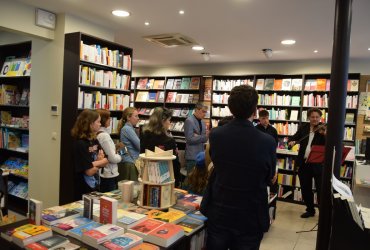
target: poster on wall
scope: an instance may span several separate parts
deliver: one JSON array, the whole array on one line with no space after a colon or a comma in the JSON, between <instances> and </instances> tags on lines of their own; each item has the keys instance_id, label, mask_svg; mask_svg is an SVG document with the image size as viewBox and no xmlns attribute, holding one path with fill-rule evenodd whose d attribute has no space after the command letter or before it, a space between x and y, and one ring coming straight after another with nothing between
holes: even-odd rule
<instances>
[{"instance_id":1,"label":"poster on wall","mask_svg":"<svg viewBox=\"0 0 370 250\"><path fill-rule=\"evenodd\" d=\"M368 92L360 92L359 98L359 102L358 113L360 115L366 115L366 114L369 109L370 99L370 94L369 96Z\"/></svg>"}]
</instances>

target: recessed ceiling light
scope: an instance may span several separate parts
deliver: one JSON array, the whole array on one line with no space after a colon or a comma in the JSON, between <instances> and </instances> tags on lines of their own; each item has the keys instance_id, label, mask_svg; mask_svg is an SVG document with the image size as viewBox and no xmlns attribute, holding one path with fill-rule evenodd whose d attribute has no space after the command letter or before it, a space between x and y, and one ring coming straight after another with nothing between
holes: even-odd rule
<instances>
[{"instance_id":1,"label":"recessed ceiling light","mask_svg":"<svg viewBox=\"0 0 370 250\"><path fill-rule=\"evenodd\" d=\"M130 13L128 11L120 10L114 10L113 9L112 14L119 17L125 17L130 16Z\"/></svg>"},{"instance_id":2,"label":"recessed ceiling light","mask_svg":"<svg viewBox=\"0 0 370 250\"><path fill-rule=\"evenodd\" d=\"M370 51L370 48L367 49Z\"/></svg>"},{"instance_id":3,"label":"recessed ceiling light","mask_svg":"<svg viewBox=\"0 0 370 250\"><path fill-rule=\"evenodd\" d=\"M145 22L145 25L148 26L151 24L149 22Z\"/></svg>"},{"instance_id":4,"label":"recessed ceiling light","mask_svg":"<svg viewBox=\"0 0 370 250\"><path fill-rule=\"evenodd\" d=\"M294 40L284 40L280 42L284 45L292 45L296 43L296 41Z\"/></svg>"},{"instance_id":5,"label":"recessed ceiling light","mask_svg":"<svg viewBox=\"0 0 370 250\"><path fill-rule=\"evenodd\" d=\"M318 50L315 50L312 52L317 53L318 53Z\"/></svg>"},{"instance_id":6,"label":"recessed ceiling light","mask_svg":"<svg viewBox=\"0 0 370 250\"><path fill-rule=\"evenodd\" d=\"M204 47L197 45L195 46L193 46L192 49L198 51L204 50Z\"/></svg>"},{"instance_id":7,"label":"recessed ceiling light","mask_svg":"<svg viewBox=\"0 0 370 250\"><path fill-rule=\"evenodd\" d=\"M180 10L179 13L180 14L182 15L186 12L184 10Z\"/></svg>"}]
</instances>

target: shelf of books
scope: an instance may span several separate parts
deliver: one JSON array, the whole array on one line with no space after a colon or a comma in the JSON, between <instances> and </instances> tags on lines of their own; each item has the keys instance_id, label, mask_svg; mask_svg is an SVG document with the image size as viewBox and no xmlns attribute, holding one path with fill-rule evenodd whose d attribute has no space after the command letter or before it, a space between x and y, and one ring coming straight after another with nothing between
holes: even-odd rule
<instances>
[{"instance_id":1,"label":"shelf of books","mask_svg":"<svg viewBox=\"0 0 370 250\"><path fill-rule=\"evenodd\" d=\"M116 136L120 133L116 132L118 121L121 119L122 111L130 105L131 64L132 60L132 49L121 45L82 33L78 32L65 35L65 46L64 69L62 109L61 156L61 164L60 188L64 190L60 195L60 203L64 204L73 200L73 182L71 178L73 175L73 166L70 151L70 145L72 145L72 139L70 135L70 131L79 113L85 109L106 109L110 111L112 119L111 124L112 132L112 136Z\"/></svg>"},{"instance_id":2,"label":"shelf of books","mask_svg":"<svg viewBox=\"0 0 370 250\"><path fill-rule=\"evenodd\" d=\"M200 99L200 95L201 85L203 85L204 78L200 76L184 76L180 77L167 77L166 82L166 86L165 107L173 110L173 117L171 123L170 130L179 146L182 150L185 146L184 125L185 121L188 116L193 114L195 105Z\"/></svg>"},{"instance_id":3,"label":"shelf of books","mask_svg":"<svg viewBox=\"0 0 370 250\"><path fill-rule=\"evenodd\" d=\"M210 112L211 122L211 127L217 127L218 121L224 117L231 115L230 111L227 105L228 101L229 94L232 88L236 86L245 85L254 86L254 76L213 76L212 82L212 86L211 91L205 91L205 96L210 94L211 104Z\"/></svg>"},{"instance_id":4,"label":"shelf of books","mask_svg":"<svg viewBox=\"0 0 370 250\"><path fill-rule=\"evenodd\" d=\"M139 77L141 78L136 78L136 82L133 100L134 100L134 105L138 110L140 120L137 125L139 127L145 124L148 120L155 107L163 107L164 105L165 91L164 87L165 81L165 77Z\"/></svg>"},{"instance_id":5,"label":"shelf of books","mask_svg":"<svg viewBox=\"0 0 370 250\"><path fill-rule=\"evenodd\" d=\"M203 86L204 77L199 76L175 76L171 77L137 77L134 85L132 82L131 87L135 89L131 94L131 100L133 101L133 105L138 109L140 119L137 126L143 125L147 122L155 107L165 107L173 110L173 115L170 130L177 142L180 143L180 148L185 141L184 132L184 123L186 118L193 113L195 103L199 101L200 99L201 86Z\"/></svg>"},{"instance_id":6,"label":"shelf of books","mask_svg":"<svg viewBox=\"0 0 370 250\"><path fill-rule=\"evenodd\" d=\"M0 165L4 172L9 173L8 178L8 196L6 199L6 207L21 214L25 215L27 211L28 185L28 170L29 166L28 162L29 140L29 108L30 92L31 58L31 42L23 42L23 43L4 45L0 46L0 66L1 70L0 75Z\"/></svg>"},{"instance_id":7,"label":"shelf of books","mask_svg":"<svg viewBox=\"0 0 370 250\"><path fill-rule=\"evenodd\" d=\"M161 148L156 147L154 152L147 150L144 154L140 154L140 158L143 162L141 185L141 191L139 201L139 205L145 208L156 209L163 209L168 208L176 203L174 192L174 184L175 182L173 170L172 160L176 158L173 154L172 150L165 151L160 149Z\"/></svg>"},{"instance_id":8,"label":"shelf of books","mask_svg":"<svg viewBox=\"0 0 370 250\"><path fill-rule=\"evenodd\" d=\"M243 84L247 84L256 88L259 97L258 104L258 109L265 109L269 111L269 119L271 124L277 129L279 140L277 153L279 158L278 165L279 178L278 179L279 186L278 197L289 201L301 202L301 195L297 170L294 165L294 159L298 152L287 151L287 144L288 138L296 133L300 124L308 121L307 116L307 110L312 107L318 107L323 113L322 122L327 122L328 112L328 105L330 85L330 74L287 75L268 75L232 76L213 76L212 86L211 90L204 91L205 96L208 93L211 97L211 121L212 127L216 127L219 120L231 114L227 106L229 93L233 87ZM345 131L343 142L348 146L354 146L355 130L357 117L358 95L360 74L349 74L347 88L348 93L346 103ZM351 183L353 161L349 160L342 167L341 181Z\"/></svg>"}]
</instances>

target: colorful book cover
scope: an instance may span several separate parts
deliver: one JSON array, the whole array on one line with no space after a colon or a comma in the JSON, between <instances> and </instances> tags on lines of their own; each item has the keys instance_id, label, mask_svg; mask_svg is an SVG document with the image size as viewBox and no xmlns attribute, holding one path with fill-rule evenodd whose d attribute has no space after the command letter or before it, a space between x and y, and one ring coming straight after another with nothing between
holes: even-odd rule
<instances>
[{"instance_id":1,"label":"colorful book cover","mask_svg":"<svg viewBox=\"0 0 370 250\"><path fill-rule=\"evenodd\" d=\"M130 249L133 250L157 250L161 249L157 246L149 243L143 243L139 244L139 245L132 248Z\"/></svg>"},{"instance_id":2,"label":"colorful book cover","mask_svg":"<svg viewBox=\"0 0 370 250\"><path fill-rule=\"evenodd\" d=\"M102 225L101 223L96 222L92 222L80 226L70 230L69 233L69 235L80 239L82 237L83 233L98 227Z\"/></svg>"},{"instance_id":3,"label":"colorful book cover","mask_svg":"<svg viewBox=\"0 0 370 250\"><path fill-rule=\"evenodd\" d=\"M124 231L125 230L121 227L111 224L106 224L90 230L89 230L83 233L83 237L89 237L98 240L98 241L102 239L108 237L106 236L110 237L114 236L121 232L122 234Z\"/></svg>"},{"instance_id":4,"label":"colorful book cover","mask_svg":"<svg viewBox=\"0 0 370 250\"><path fill-rule=\"evenodd\" d=\"M179 226L174 224L166 223L165 224L157 228L151 232L149 234L147 240L152 243L157 244L161 246L166 247L168 246L184 235L184 230Z\"/></svg>"},{"instance_id":5,"label":"colorful book cover","mask_svg":"<svg viewBox=\"0 0 370 250\"><path fill-rule=\"evenodd\" d=\"M34 199L33 199L29 199L28 208L28 216L30 220L31 223L36 225L40 225L41 223L42 204L42 202Z\"/></svg>"},{"instance_id":6,"label":"colorful book cover","mask_svg":"<svg viewBox=\"0 0 370 250\"><path fill-rule=\"evenodd\" d=\"M132 212L125 211L122 217L118 219L117 223L118 225L122 224L125 228L129 227L135 223L146 218L148 216L146 215L140 214Z\"/></svg>"},{"instance_id":7,"label":"colorful book cover","mask_svg":"<svg viewBox=\"0 0 370 250\"><path fill-rule=\"evenodd\" d=\"M58 235L54 235L45 239L26 245L26 249L52 249L56 248L65 243L70 241L66 238ZM41 248L38 248L39 247Z\"/></svg>"},{"instance_id":8,"label":"colorful book cover","mask_svg":"<svg viewBox=\"0 0 370 250\"><path fill-rule=\"evenodd\" d=\"M186 234L191 234L191 233L204 225L205 224L201 221L191 218L189 218L189 217L184 220L183 220L176 224L182 227Z\"/></svg>"},{"instance_id":9,"label":"colorful book cover","mask_svg":"<svg viewBox=\"0 0 370 250\"><path fill-rule=\"evenodd\" d=\"M53 226L52 229L56 228L60 230L54 230L56 231L60 232L59 233L64 231L68 231L75 228L85 224L93 222L92 220L81 216L70 220L63 223L59 223Z\"/></svg>"},{"instance_id":10,"label":"colorful book cover","mask_svg":"<svg viewBox=\"0 0 370 250\"><path fill-rule=\"evenodd\" d=\"M102 247L101 248L109 250L115 250L130 249L130 248L139 244L143 242L143 239L140 237L136 235L130 233L126 233L122 235L109 240L101 244Z\"/></svg>"},{"instance_id":11,"label":"colorful book cover","mask_svg":"<svg viewBox=\"0 0 370 250\"><path fill-rule=\"evenodd\" d=\"M100 223L104 224L108 223L113 224L115 224L117 220L117 210L118 202L116 199L108 198L110 197L106 197L102 196L100 200Z\"/></svg>"},{"instance_id":12,"label":"colorful book cover","mask_svg":"<svg viewBox=\"0 0 370 250\"><path fill-rule=\"evenodd\" d=\"M140 234L146 235L160 226L164 224L165 223L157 220L149 219L147 219L133 227L128 230L130 230L137 233L142 233Z\"/></svg>"},{"instance_id":13,"label":"colorful book cover","mask_svg":"<svg viewBox=\"0 0 370 250\"><path fill-rule=\"evenodd\" d=\"M192 77L191 80L190 85L190 89L198 90L200 85L200 77Z\"/></svg>"},{"instance_id":14,"label":"colorful book cover","mask_svg":"<svg viewBox=\"0 0 370 250\"><path fill-rule=\"evenodd\" d=\"M265 83L264 90L273 90L274 84L274 79L272 78L267 78L266 80L265 78Z\"/></svg>"},{"instance_id":15,"label":"colorful book cover","mask_svg":"<svg viewBox=\"0 0 370 250\"><path fill-rule=\"evenodd\" d=\"M182 77L181 85L181 89L188 89L190 88L191 78L185 77L183 79Z\"/></svg>"},{"instance_id":16,"label":"colorful book cover","mask_svg":"<svg viewBox=\"0 0 370 250\"><path fill-rule=\"evenodd\" d=\"M171 211L164 213L154 217L152 218L158 220L165 222L171 223L175 223L181 220L185 219L186 215L185 213L178 211Z\"/></svg>"}]
</instances>

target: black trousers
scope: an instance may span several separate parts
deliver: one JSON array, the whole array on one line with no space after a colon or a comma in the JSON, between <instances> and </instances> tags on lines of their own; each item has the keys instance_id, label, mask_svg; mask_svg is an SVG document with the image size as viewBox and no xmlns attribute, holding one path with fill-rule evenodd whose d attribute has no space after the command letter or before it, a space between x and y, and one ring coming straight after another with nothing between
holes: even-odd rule
<instances>
[{"instance_id":1,"label":"black trousers","mask_svg":"<svg viewBox=\"0 0 370 250\"><path fill-rule=\"evenodd\" d=\"M312 178L313 180L314 178L317 195L318 203L320 203L320 193L322 180L323 166L322 164L315 164L305 163L299 168L298 173L299 177L301 186L302 196L306 206L306 211L309 212L315 213L314 204L314 194L312 188L313 188L312 183Z\"/></svg>"},{"instance_id":2,"label":"black trousers","mask_svg":"<svg viewBox=\"0 0 370 250\"><path fill-rule=\"evenodd\" d=\"M223 227L212 221L208 220L207 223L207 234L206 249L209 250L258 250L260 246L261 241L263 237L263 232L246 232L240 231L236 229Z\"/></svg>"}]
</instances>

